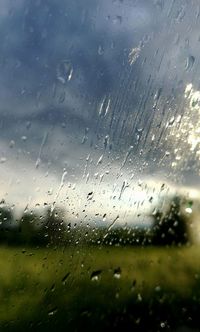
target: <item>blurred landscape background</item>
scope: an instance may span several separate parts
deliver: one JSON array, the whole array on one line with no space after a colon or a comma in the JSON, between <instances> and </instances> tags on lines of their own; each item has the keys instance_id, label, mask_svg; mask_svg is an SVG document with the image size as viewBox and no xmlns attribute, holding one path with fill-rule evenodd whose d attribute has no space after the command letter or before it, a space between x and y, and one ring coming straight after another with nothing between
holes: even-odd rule
<instances>
[{"instance_id":1,"label":"blurred landscape background","mask_svg":"<svg viewBox=\"0 0 200 332\"><path fill-rule=\"evenodd\" d=\"M123 223L117 224L118 216L113 220L107 219L106 212L102 217L104 223L90 223L86 224L77 219L77 222L71 221L63 208L54 206L45 206L40 215L37 210L32 210L26 209L21 216L17 219L11 207L3 200L0 203L0 244L16 245L38 245L46 247L51 246L58 246L95 245L93 246L108 245L122 246L129 245L175 245L173 246L198 244L200 240L199 227L200 201L196 200L192 200L187 197L176 196L166 197L160 206L153 206L152 213L148 215L143 214L143 220L147 219L149 222L139 224L135 222L133 214L132 224Z\"/></svg>"},{"instance_id":2,"label":"blurred landscape background","mask_svg":"<svg viewBox=\"0 0 200 332\"><path fill-rule=\"evenodd\" d=\"M196 219L199 215L199 201L194 201L180 195L176 195L164 200L165 204L161 208L154 208L150 216L151 221L148 225L139 226L133 222L132 226L116 226L114 221L107 220L110 226L96 225L68 222L66 211L56 206L45 206L43 214L39 215L37 210L25 210L17 221L11 207L3 200L0 205L0 292L1 296L0 317L0 325L1 331L24 331L28 330L47 331L58 331L106 330L145 331L148 326L148 331L199 331L200 283L200 247Z\"/></svg>"}]
</instances>

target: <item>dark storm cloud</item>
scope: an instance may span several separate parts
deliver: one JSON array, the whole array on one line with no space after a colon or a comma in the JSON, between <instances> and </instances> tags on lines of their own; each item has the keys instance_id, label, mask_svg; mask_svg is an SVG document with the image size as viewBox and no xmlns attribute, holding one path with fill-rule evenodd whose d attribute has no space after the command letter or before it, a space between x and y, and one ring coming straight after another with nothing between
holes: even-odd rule
<instances>
[{"instance_id":1,"label":"dark storm cloud","mask_svg":"<svg viewBox=\"0 0 200 332\"><path fill-rule=\"evenodd\" d=\"M66 59L70 60L75 71L74 84L79 83L79 89L84 89L84 94L88 92L92 95L101 95L111 88L114 83L113 76L115 75L113 66L116 68L116 63L121 67L124 46L126 45L126 40L121 40L121 45L112 49L113 35L110 36L108 30L106 36L103 26L97 29L95 27L95 18L98 14L98 1L85 1L83 6L81 1L71 2L73 1L46 1L45 3L38 1L25 1L18 10L17 5L11 13L3 21L1 25L2 53L2 57L7 63L6 67L4 63L3 71L7 76L9 87L15 90L18 82L21 89L25 88L30 93L34 95L38 90L43 90L55 82L56 78L57 68L62 61ZM111 60L109 63L105 58L106 54L101 56L101 50L98 51L99 47L108 49L107 53ZM12 77L16 81L8 80Z\"/></svg>"},{"instance_id":2,"label":"dark storm cloud","mask_svg":"<svg viewBox=\"0 0 200 332\"><path fill-rule=\"evenodd\" d=\"M56 82L58 67L66 60L70 61L74 70L73 80L70 82L71 88L76 89L81 93L91 97L100 98L106 94L113 91L117 84L127 59L127 54L130 48L137 45L146 33L151 33L155 26L152 20L152 6L141 2L137 6L128 2L112 1L84 1L84 5L81 1L43 1L28 1L20 2L19 9L16 2L14 6L2 20L1 25L1 31L2 79L7 88L15 95L22 90L26 95L26 99L30 96L35 97L38 91L42 94L47 89Z\"/></svg>"},{"instance_id":3,"label":"dark storm cloud","mask_svg":"<svg viewBox=\"0 0 200 332\"><path fill-rule=\"evenodd\" d=\"M2 46L1 59L1 92L2 138L6 140L15 140L20 142L21 136L28 135L29 139L26 145L26 149L32 152L34 158L34 151L37 151L37 141L41 141L43 134L49 127L60 128L63 123L67 133L73 130L74 136L80 136L80 141L87 126L90 130L89 136L99 127L97 117L99 105L105 95L111 95L119 84L128 53L133 44L137 45L143 36L146 28L152 24L149 15L150 6L144 4L135 6L121 1L110 2L88 1L59 1L29 1L4 2L5 14L0 21ZM65 69L66 62L73 70L71 79L68 83L67 77L68 73ZM26 130L27 122L31 122L34 132ZM130 29L126 28L130 24Z\"/></svg>"}]
</instances>

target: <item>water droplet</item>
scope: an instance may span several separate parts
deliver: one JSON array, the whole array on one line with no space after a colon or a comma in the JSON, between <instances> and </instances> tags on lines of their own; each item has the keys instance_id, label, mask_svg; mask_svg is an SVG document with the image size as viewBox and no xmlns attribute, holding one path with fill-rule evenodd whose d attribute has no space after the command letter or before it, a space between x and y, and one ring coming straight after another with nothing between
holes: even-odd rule
<instances>
[{"instance_id":1,"label":"water droplet","mask_svg":"<svg viewBox=\"0 0 200 332\"><path fill-rule=\"evenodd\" d=\"M181 120L182 116L180 115L178 115L176 119L176 123L179 124L181 123Z\"/></svg>"},{"instance_id":2,"label":"water droplet","mask_svg":"<svg viewBox=\"0 0 200 332\"><path fill-rule=\"evenodd\" d=\"M153 202L153 198L152 195L149 199L149 202L152 203Z\"/></svg>"},{"instance_id":3,"label":"water droplet","mask_svg":"<svg viewBox=\"0 0 200 332\"><path fill-rule=\"evenodd\" d=\"M31 126L31 122L29 120L28 122L27 120L26 125L27 130L29 130Z\"/></svg>"},{"instance_id":4,"label":"water droplet","mask_svg":"<svg viewBox=\"0 0 200 332\"><path fill-rule=\"evenodd\" d=\"M35 167L38 168L41 162L41 156L42 152L47 140L48 136L48 132L45 132L43 138L39 151L38 157L36 161Z\"/></svg>"},{"instance_id":5,"label":"water droplet","mask_svg":"<svg viewBox=\"0 0 200 332\"><path fill-rule=\"evenodd\" d=\"M162 327L160 328L165 328L166 327L166 323L165 322L161 322L160 326Z\"/></svg>"},{"instance_id":6,"label":"water droplet","mask_svg":"<svg viewBox=\"0 0 200 332\"><path fill-rule=\"evenodd\" d=\"M115 295L115 298L118 299L119 298L119 294L118 291Z\"/></svg>"},{"instance_id":7,"label":"water droplet","mask_svg":"<svg viewBox=\"0 0 200 332\"><path fill-rule=\"evenodd\" d=\"M124 167L127 161L127 160L131 153L133 149L133 146L130 146L126 154L123 163L122 161L121 169Z\"/></svg>"},{"instance_id":8,"label":"water droplet","mask_svg":"<svg viewBox=\"0 0 200 332\"><path fill-rule=\"evenodd\" d=\"M88 140L88 136L87 136L89 129L90 128L85 128L85 132L81 143L83 144Z\"/></svg>"},{"instance_id":9,"label":"water droplet","mask_svg":"<svg viewBox=\"0 0 200 332\"><path fill-rule=\"evenodd\" d=\"M13 141L12 139L9 144L9 147L12 148L14 147L15 143L14 139Z\"/></svg>"},{"instance_id":10,"label":"water droplet","mask_svg":"<svg viewBox=\"0 0 200 332\"><path fill-rule=\"evenodd\" d=\"M93 197L94 192L93 194L93 192L89 192L87 196L87 200L91 200Z\"/></svg>"},{"instance_id":11,"label":"water droplet","mask_svg":"<svg viewBox=\"0 0 200 332\"><path fill-rule=\"evenodd\" d=\"M104 49L100 44L98 48L98 53L99 55L103 55L104 51Z\"/></svg>"},{"instance_id":12,"label":"water droplet","mask_svg":"<svg viewBox=\"0 0 200 332\"><path fill-rule=\"evenodd\" d=\"M52 291L50 292L54 292L55 290L55 284L53 284L50 290Z\"/></svg>"},{"instance_id":13,"label":"water droplet","mask_svg":"<svg viewBox=\"0 0 200 332\"><path fill-rule=\"evenodd\" d=\"M154 102L158 102L159 99L162 93L162 88L159 88L156 92L154 96Z\"/></svg>"},{"instance_id":14,"label":"water droplet","mask_svg":"<svg viewBox=\"0 0 200 332\"><path fill-rule=\"evenodd\" d=\"M64 84L72 79L73 72L73 68L71 62L67 60L62 61L57 67L57 77L58 81Z\"/></svg>"},{"instance_id":15,"label":"water droplet","mask_svg":"<svg viewBox=\"0 0 200 332\"><path fill-rule=\"evenodd\" d=\"M134 291L136 286L137 281L136 280L135 278L132 283L132 285L131 290Z\"/></svg>"},{"instance_id":16,"label":"water droplet","mask_svg":"<svg viewBox=\"0 0 200 332\"><path fill-rule=\"evenodd\" d=\"M55 308L51 309L48 313L49 316L52 316L57 313L58 310L56 306Z\"/></svg>"},{"instance_id":17,"label":"water droplet","mask_svg":"<svg viewBox=\"0 0 200 332\"><path fill-rule=\"evenodd\" d=\"M129 187L129 184L125 181L127 180L123 181L123 183L120 191L119 200L121 199L122 195L125 190L125 189Z\"/></svg>"},{"instance_id":18,"label":"water droplet","mask_svg":"<svg viewBox=\"0 0 200 332\"><path fill-rule=\"evenodd\" d=\"M188 59L187 57L185 68L187 72L188 71L191 70L195 62L195 57L191 55L189 57L188 55Z\"/></svg>"},{"instance_id":19,"label":"water droplet","mask_svg":"<svg viewBox=\"0 0 200 332\"><path fill-rule=\"evenodd\" d=\"M172 126L174 124L175 118L176 117L172 116L168 123L169 126Z\"/></svg>"},{"instance_id":20,"label":"water droplet","mask_svg":"<svg viewBox=\"0 0 200 332\"><path fill-rule=\"evenodd\" d=\"M114 270L114 275L113 273L114 278L119 279L121 278L121 268L119 267L115 269Z\"/></svg>"},{"instance_id":21,"label":"water droplet","mask_svg":"<svg viewBox=\"0 0 200 332\"><path fill-rule=\"evenodd\" d=\"M104 145L105 151L109 142L109 135L106 135L104 139Z\"/></svg>"},{"instance_id":22,"label":"water droplet","mask_svg":"<svg viewBox=\"0 0 200 332\"><path fill-rule=\"evenodd\" d=\"M163 191L165 188L165 184L164 182L161 186L161 189L159 190Z\"/></svg>"},{"instance_id":23,"label":"water droplet","mask_svg":"<svg viewBox=\"0 0 200 332\"><path fill-rule=\"evenodd\" d=\"M156 286L155 289L156 292L160 292L161 291L161 287L160 286Z\"/></svg>"},{"instance_id":24,"label":"water droplet","mask_svg":"<svg viewBox=\"0 0 200 332\"><path fill-rule=\"evenodd\" d=\"M183 19L185 15L186 11L185 13L185 9L183 5L182 8L181 6L177 13L176 20L180 23Z\"/></svg>"},{"instance_id":25,"label":"water droplet","mask_svg":"<svg viewBox=\"0 0 200 332\"><path fill-rule=\"evenodd\" d=\"M64 103L66 95L65 96L65 91L62 91L59 97L59 104L60 104Z\"/></svg>"},{"instance_id":26,"label":"water droplet","mask_svg":"<svg viewBox=\"0 0 200 332\"><path fill-rule=\"evenodd\" d=\"M103 155L101 155L97 162L97 165L101 164L103 159Z\"/></svg>"},{"instance_id":27,"label":"water droplet","mask_svg":"<svg viewBox=\"0 0 200 332\"><path fill-rule=\"evenodd\" d=\"M65 285L68 278L70 274L69 272L62 278L62 282L64 286Z\"/></svg>"},{"instance_id":28,"label":"water droplet","mask_svg":"<svg viewBox=\"0 0 200 332\"><path fill-rule=\"evenodd\" d=\"M102 270L95 270L97 271L93 271L91 274L91 278L90 276L91 281L98 281L102 272Z\"/></svg>"},{"instance_id":29,"label":"water droplet","mask_svg":"<svg viewBox=\"0 0 200 332\"><path fill-rule=\"evenodd\" d=\"M86 183L88 183L90 176L89 172L88 174L87 172L86 179Z\"/></svg>"},{"instance_id":30,"label":"water droplet","mask_svg":"<svg viewBox=\"0 0 200 332\"><path fill-rule=\"evenodd\" d=\"M100 184L102 182L104 177L104 173L100 175Z\"/></svg>"}]
</instances>

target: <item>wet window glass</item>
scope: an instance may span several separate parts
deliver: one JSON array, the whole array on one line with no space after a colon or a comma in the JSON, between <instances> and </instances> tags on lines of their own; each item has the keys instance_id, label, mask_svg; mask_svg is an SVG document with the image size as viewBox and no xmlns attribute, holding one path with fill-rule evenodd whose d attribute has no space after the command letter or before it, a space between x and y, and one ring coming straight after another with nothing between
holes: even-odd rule
<instances>
[{"instance_id":1,"label":"wet window glass","mask_svg":"<svg viewBox=\"0 0 200 332\"><path fill-rule=\"evenodd\" d=\"M199 331L200 289L200 256L199 252L200 236L200 182L199 178L200 158L200 4L194 0L57 0L0 0L0 170L0 328L2 332L35 331Z\"/></svg>"}]
</instances>

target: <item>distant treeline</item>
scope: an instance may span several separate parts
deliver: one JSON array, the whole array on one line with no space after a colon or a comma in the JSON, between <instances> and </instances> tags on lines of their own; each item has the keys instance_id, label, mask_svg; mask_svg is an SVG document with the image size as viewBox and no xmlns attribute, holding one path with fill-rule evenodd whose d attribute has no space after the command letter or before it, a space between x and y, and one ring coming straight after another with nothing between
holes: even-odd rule
<instances>
[{"instance_id":1,"label":"distant treeline","mask_svg":"<svg viewBox=\"0 0 200 332\"><path fill-rule=\"evenodd\" d=\"M61 209L48 207L44 215L40 216L31 211L25 211L19 220L16 221L12 212L12 209L5 204L0 204L0 243L11 245L36 245L40 246L77 245L113 245L117 246L132 245L182 245L191 241L188 219L181 212L181 199L178 197L173 197L166 212L156 211L152 216L152 227L143 228L139 227L130 228L126 227L107 229L109 228L76 225L67 222L64 213Z\"/></svg>"}]
</instances>

